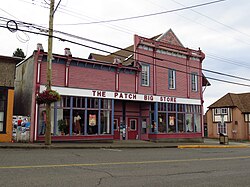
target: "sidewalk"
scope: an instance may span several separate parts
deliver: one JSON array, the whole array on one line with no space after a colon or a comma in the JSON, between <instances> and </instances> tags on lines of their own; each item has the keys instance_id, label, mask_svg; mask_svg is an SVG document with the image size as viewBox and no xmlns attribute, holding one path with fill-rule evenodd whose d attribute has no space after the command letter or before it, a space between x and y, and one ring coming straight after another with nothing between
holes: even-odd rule
<instances>
[{"instance_id":1,"label":"sidewalk","mask_svg":"<svg viewBox=\"0 0 250 187\"><path fill-rule=\"evenodd\" d=\"M185 143L181 142L173 143L164 143L162 142L158 143L146 141L134 140L118 141L114 141L110 143L103 143L77 142L54 142L53 141L51 145L46 145L43 143L0 143L0 149L8 148L13 148L18 149L16 148L27 149L99 149L103 148L107 149L111 149L134 148L187 148L249 148L250 146L250 142L243 142L245 143L239 142L229 141L229 145L219 144L219 140L215 139L204 139L204 143Z\"/></svg>"}]
</instances>

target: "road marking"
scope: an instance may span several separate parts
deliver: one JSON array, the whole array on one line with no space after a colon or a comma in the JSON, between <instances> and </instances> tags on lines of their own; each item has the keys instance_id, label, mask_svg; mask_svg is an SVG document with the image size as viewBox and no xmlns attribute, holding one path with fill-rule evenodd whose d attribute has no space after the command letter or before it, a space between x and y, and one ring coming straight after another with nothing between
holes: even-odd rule
<instances>
[{"instance_id":1,"label":"road marking","mask_svg":"<svg viewBox=\"0 0 250 187\"><path fill-rule=\"evenodd\" d=\"M0 169L21 169L40 168L44 168L63 167L71 167L90 166L99 166L118 165L125 165L144 164L148 164L167 163L172 163L185 162L204 161L230 160L245 159L250 159L250 156L241 156L237 157L229 157L217 158L219 157L211 158L203 158L189 159L171 160L163 160L143 161L125 162L116 162L98 163L91 163L73 164L59 164L43 165L39 165L21 166L0 166Z\"/></svg>"}]
</instances>

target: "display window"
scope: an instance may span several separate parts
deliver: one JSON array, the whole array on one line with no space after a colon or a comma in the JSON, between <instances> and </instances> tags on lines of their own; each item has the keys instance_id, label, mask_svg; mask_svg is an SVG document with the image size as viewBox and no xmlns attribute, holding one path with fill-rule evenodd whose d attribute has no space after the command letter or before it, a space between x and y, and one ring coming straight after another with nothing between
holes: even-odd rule
<instances>
[{"instance_id":1,"label":"display window","mask_svg":"<svg viewBox=\"0 0 250 187\"><path fill-rule=\"evenodd\" d=\"M69 136L90 135L111 134L111 122L112 116L111 100L106 99L86 98L82 97L64 96L60 96L62 97L61 101L52 104L51 113L51 129L52 135L59 136ZM46 114L45 105L39 105L38 128L38 132L37 132L39 136L44 136L46 129Z\"/></svg>"}]
</instances>

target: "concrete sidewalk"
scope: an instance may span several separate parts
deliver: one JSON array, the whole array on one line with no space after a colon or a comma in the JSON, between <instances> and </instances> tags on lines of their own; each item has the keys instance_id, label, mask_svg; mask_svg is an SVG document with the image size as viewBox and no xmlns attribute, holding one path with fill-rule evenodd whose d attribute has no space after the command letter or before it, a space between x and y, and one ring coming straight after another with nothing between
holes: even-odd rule
<instances>
[{"instance_id":1,"label":"concrete sidewalk","mask_svg":"<svg viewBox=\"0 0 250 187\"><path fill-rule=\"evenodd\" d=\"M237 142L229 141L229 145L219 144L219 139L204 139L204 143L186 143L181 142L173 143L158 142L158 143L146 141L134 140L119 141L115 141L108 143L100 142L96 143L84 142L54 142L50 145L46 145L43 143L0 143L0 149L6 148L8 149L12 148L19 149L17 148L24 149L99 149L103 148L107 149L111 149L134 148L187 148L249 148L250 146L250 142Z\"/></svg>"}]
</instances>

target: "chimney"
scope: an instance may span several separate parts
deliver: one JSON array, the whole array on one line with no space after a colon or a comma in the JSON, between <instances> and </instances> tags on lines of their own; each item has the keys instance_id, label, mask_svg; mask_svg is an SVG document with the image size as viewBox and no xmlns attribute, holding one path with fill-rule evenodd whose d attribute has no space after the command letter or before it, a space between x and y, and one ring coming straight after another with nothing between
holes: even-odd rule
<instances>
[{"instance_id":1,"label":"chimney","mask_svg":"<svg viewBox=\"0 0 250 187\"><path fill-rule=\"evenodd\" d=\"M72 56L70 49L71 48L66 48L64 49L65 53L65 56Z\"/></svg>"},{"instance_id":2,"label":"chimney","mask_svg":"<svg viewBox=\"0 0 250 187\"><path fill-rule=\"evenodd\" d=\"M37 50L40 51L44 51L43 47L41 43L37 43Z\"/></svg>"}]
</instances>

